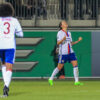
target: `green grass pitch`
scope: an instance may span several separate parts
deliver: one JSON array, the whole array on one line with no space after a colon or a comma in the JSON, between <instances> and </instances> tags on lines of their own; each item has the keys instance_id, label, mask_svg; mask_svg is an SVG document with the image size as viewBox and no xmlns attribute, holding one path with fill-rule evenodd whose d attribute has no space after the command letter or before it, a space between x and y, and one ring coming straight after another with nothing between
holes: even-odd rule
<instances>
[{"instance_id":1,"label":"green grass pitch","mask_svg":"<svg viewBox=\"0 0 100 100\"><path fill-rule=\"evenodd\" d=\"M84 85L82 86L75 86L73 85L73 81L54 81L54 86L49 86L48 82L46 81L12 81L10 88L9 97L5 98L0 98L0 100L100 100L100 81L83 81ZM0 95L2 95L2 92L3 84L4 83L0 82Z\"/></svg>"}]
</instances>

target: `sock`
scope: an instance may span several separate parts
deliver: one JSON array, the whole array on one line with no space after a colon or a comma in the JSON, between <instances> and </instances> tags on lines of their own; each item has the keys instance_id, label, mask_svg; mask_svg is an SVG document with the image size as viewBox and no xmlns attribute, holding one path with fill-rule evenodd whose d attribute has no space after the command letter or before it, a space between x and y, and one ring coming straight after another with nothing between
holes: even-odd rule
<instances>
[{"instance_id":1,"label":"sock","mask_svg":"<svg viewBox=\"0 0 100 100\"><path fill-rule=\"evenodd\" d=\"M56 67L53 72L50 78L48 79L53 80L54 76L59 72L59 69Z\"/></svg>"},{"instance_id":2,"label":"sock","mask_svg":"<svg viewBox=\"0 0 100 100\"><path fill-rule=\"evenodd\" d=\"M5 84L8 88L9 87L11 80L12 75L12 71L10 70L6 71L6 73Z\"/></svg>"},{"instance_id":3,"label":"sock","mask_svg":"<svg viewBox=\"0 0 100 100\"><path fill-rule=\"evenodd\" d=\"M78 66L77 66L73 68L73 70L75 82L78 82L79 80L78 76L79 76Z\"/></svg>"},{"instance_id":4,"label":"sock","mask_svg":"<svg viewBox=\"0 0 100 100\"><path fill-rule=\"evenodd\" d=\"M2 65L2 75L4 83L5 83L5 79L6 71L6 66L4 65Z\"/></svg>"}]
</instances>

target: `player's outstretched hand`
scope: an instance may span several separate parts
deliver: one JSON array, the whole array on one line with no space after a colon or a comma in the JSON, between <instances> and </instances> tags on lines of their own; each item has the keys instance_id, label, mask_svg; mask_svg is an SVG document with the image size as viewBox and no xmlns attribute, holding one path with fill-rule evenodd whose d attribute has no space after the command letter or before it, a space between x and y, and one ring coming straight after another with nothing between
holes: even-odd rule
<instances>
[{"instance_id":1,"label":"player's outstretched hand","mask_svg":"<svg viewBox=\"0 0 100 100\"><path fill-rule=\"evenodd\" d=\"M79 36L78 41L81 41L82 39L82 37L80 37Z\"/></svg>"}]
</instances>

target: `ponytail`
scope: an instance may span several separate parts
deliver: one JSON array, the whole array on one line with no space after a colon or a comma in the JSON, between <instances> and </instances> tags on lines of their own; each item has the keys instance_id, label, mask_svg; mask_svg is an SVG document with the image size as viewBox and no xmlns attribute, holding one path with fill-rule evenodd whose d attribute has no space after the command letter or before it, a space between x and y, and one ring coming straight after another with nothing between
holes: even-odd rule
<instances>
[{"instance_id":1,"label":"ponytail","mask_svg":"<svg viewBox=\"0 0 100 100\"><path fill-rule=\"evenodd\" d=\"M62 22L60 22L59 25L59 30L62 30L62 26L61 28Z\"/></svg>"}]
</instances>

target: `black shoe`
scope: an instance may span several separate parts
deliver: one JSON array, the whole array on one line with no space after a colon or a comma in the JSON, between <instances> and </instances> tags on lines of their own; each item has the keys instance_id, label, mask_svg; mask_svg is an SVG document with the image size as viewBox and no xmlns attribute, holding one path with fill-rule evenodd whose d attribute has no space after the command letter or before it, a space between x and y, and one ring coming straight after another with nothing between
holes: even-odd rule
<instances>
[{"instance_id":1,"label":"black shoe","mask_svg":"<svg viewBox=\"0 0 100 100\"><path fill-rule=\"evenodd\" d=\"M4 86L3 90L3 94L4 96L8 96L9 88L6 86Z\"/></svg>"}]
</instances>

